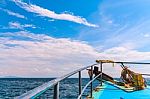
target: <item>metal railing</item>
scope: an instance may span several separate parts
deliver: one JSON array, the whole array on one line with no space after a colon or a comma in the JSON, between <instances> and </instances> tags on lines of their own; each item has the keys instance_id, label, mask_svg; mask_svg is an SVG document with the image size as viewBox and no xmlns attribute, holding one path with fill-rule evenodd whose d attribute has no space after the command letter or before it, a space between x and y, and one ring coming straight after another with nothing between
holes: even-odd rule
<instances>
[{"instance_id":1,"label":"metal railing","mask_svg":"<svg viewBox=\"0 0 150 99\"><path fill-rule=\"evenodd\" d=\"M78 97L77 99L81 99L82 96L87 87L97 78L101 75L103 74L101 73L99 74L87 83L83 89L81 93ZM92 95L93 94L89 95L92 96Z\"/></svg>"},{"instance_id":2,"label":"metal railing","mask_svg":"<svg viewBox=\"0 0 150 99\"><path fill-rule=\"evenodd\" d=\"M39 96L52 87L54 87L54 92L53 99L59 99L59 85L60 81L62 81L67 78L73 75L78 73L79 85L78 84L79 88L79 90L78 93L79 91L78 95L79 93L78 99L82 99L81 98L84 92L88 85L89 86L90 84L90 95L92 98L92 93L93 89L92 86L93 88L92 82L98 77L100 77L100 83L102 86L102 74L101 74L103 70L101 69L103 69L102 66L103 68L102 64L106 62L98 62L98 64L95 64L81 68L72 72L61 77L59 77L46 83L45 83L42 85L21 95L22 96L15 97L15 99L33 99ZM81 73L82 71L87 69L90 68L91 68L91 72L93 70L93 66L95 66L98 65L100 66L100 69L101 73L95 77L93 79L93 72L91 76L90 74L90 80L83 89L82 91L82 84ZM150 64L150 63L146 63L134 62L109 62L112 63L131 64ZM150 75L150 74L142 74L145 75Z\"/></svg>"},{"instance_id":3,"label":"metal railing","mask_svg":"<svg viewBox=\"0 0 150 99\"><path fill-rule=\"evenodd\" d=\"M83 91L82 92L82 88L81 73L82 71L87 69L91 67L91 70L93 70L93 66L99 65L97 64L92 64L94 65L87 66L74 71L61 77L59 77L46 83L44 83L44 84L29 91L17 97L14 98L17 99L33 99L39 96L52 87L54 87L54 92L53 99L59 99L59 85L60 81L61 81L73 75L78 73L79 75L78 74L79 78L78 76L79 82L78 81L79 85L79 90L78 92L80 93L78 93L80 97L77 99L81 99L83 93L85 89L85 87ZM96 78L93 79L93 73L90 77L90 81L88 83L89 86L90 84L90 95L92 98L92 92L93 90L92 85L93 87L92 83ZM87 86L87 85L85 86L86 88Z\"/></svg>"}]
</instances>

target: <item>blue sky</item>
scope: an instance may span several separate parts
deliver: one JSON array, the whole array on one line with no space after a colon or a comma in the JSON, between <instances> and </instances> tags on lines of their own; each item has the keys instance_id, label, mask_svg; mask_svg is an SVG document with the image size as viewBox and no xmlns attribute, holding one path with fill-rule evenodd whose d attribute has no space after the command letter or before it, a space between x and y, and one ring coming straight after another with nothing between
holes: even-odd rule
<instances>
[{"instance_id":1,"label":"blue sky","mask_svg":"<svg viewBox=\"0 0 150 99\"><path fill-rule=\"evenodd\" d=\"M95 59L110 59L118 61L150 61L150 15L149 11L150 7L150 0L94 0L70 0L66 2L66 0L4 0L0 0L0 60L1 68L0 72L0 76L7 76L14 75L12 76L33 77L48 77L59 76L63 73L64 74L74 69L79 68L84 65L86 65L94 63ZM143 71L148 72L147 67L142 69ZM61 71L57 74L53 71L55 70Z\"/></svg>"}]
</instances>

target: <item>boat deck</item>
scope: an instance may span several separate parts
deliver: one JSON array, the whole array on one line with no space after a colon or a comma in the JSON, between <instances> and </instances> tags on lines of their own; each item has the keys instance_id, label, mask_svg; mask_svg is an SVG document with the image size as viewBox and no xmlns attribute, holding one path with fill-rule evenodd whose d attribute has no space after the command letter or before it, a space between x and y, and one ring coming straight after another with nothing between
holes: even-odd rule
<instances>
[{"instance_id":1,"label":"boat deck","mask_svg":"<svg viewBox=\"0 0 150 99\"><path fill-rule=\"evenodd\" d=\"M128 92L119 88L118 88L115 86L111 85L107 83L103 83L103 86L99 86L94 90L93 91L93 98L91 99L106 99L107 96L107 99L150 99L150 86L147 86L147 88L143 90L138 91L134 91Z\"/></svg>"}]
</instances>

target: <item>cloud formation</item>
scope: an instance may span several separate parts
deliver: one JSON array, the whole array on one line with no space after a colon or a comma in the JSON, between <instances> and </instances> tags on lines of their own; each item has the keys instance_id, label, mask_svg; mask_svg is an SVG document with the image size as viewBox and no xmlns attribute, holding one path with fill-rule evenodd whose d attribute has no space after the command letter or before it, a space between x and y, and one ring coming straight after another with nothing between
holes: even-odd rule
<instances>
[{"instance_id":1,"label":"cloud formation","mask_svg":"<svg viewBox=\"0 0 150 99\"><path fill-rule=\"evenodd\" d=\"M0 65L1 63L0 75L6 75L6 76L10 75L26 77L50 77L59 76L63 74L65 74L80 67L95 63L94 61L97 59L111 59L117 61L141 61L150 60L150 52L140 52L136 50L130 49L123 47L116 47L108 49L104 51L98 52L91 46L89 45L85 42L77 41L64 38L56 39L58 38L53 38L49 36L41 34L35 34L22 31L14 33L0 33ZM110 67L107 71L111 71ZM56 72L57 69L57 74Z\"/></svg>"},{"instance_id":2,"label":"cloud formation","mask_svg":"<svg viewBox=\"0 0 150 99\"><path fill-rule=\"evenodd\" d=\"M25 30L25 28L36 28L34 25L30 24L22 24L18 22L12 22L14 21L10 22L9 21L8 26L4 26L0 29L14 29Z\"/></svg>"},{"instance_id":3,"label":"cloud formation","mask_svg":"<svg viewBox=\"0 0 150 99\"><path fill-rule=\"evenodd\" d=\"M86 19L79 16L75 16L71 14L64 13L60 14L58 14L53 11L51 11L49 10L36 5L30 4L25 3L19 0L13 0L18 6L24 9L29 12L35 13L41 16L42 16L55 19L60 20L64 20L73 22L81 24L92 27L99 27L97 25L89 23Z\"/></svg>"},{"instance_id":4,"label":"cloud formation","mask_svg":"<svg viewBox=\"0 0 150 99\"><path fill-rule=\"evenodd\" d=\"M9 10L0 8L0 10L1 10L9 14L10 15L20 18L25 19L27 18L25 16L18 13L13 12Z\"/></svg>"},{"instance_id":5,"label":"cloud formation","mask_svg":"<svg viewBox=\"0 0 150 99\"><path fill-rule=\"evenodd\" d=\"M92 47L84 43L77 41L73 41L69 39L63 39L65 38L59 39L54 38L44 35L37 35L30 33L23 32L19 32L17 33L1 33L0 36L2 36L0 39L0 58L2 58L2 60L0 60L1 66L4 69L0 69L1 75L5 75L6 74L4 72L8 73L6 75L10 75L25 76L31 77L30 76L40 76L44 77L57 76L63 73L64 74L72 70L73 69L78 68L84 64L86 65L94 61L92 59L95 57L96 53ZM55 70L59 71L58 75L57 73L56 75ZM1 70L5 69L5 71Z\"/></svg>"}]
</instances>

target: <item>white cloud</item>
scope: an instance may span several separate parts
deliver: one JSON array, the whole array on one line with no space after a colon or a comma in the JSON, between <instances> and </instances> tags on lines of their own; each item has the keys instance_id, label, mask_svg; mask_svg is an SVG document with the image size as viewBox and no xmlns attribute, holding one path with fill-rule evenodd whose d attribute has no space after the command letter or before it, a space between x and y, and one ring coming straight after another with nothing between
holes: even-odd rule
<instances>
[{"instance_id":1,"label":"white cloud","mask_svg":"<svg viewBox=\"0 0 150 99\"><path fill-rule=\"evenodd\" d=\"M23 28L20 23L16 22L9 22L9 28L22 29L23 29Z\"/></svg>"},{"instance_id":2,"label":"white cloud","mask_svg":"<svg viewBox=\"0 0 150 99\"><path fill-rule=\"evenodd\" d=\"M9 27L7 28L15 29L19 29L24 30L24 28L36 28L34 25L30 24L25 24L23 25L18 22L9 22Z\"/></svg>"},{"instance_id":3,"label":"white cloud","mask_svg":"<svg viewBox=\"0 0 150 99\"><path fill-rule=\"evenodd\" d=\"M86 19L79 16L74 16L73 14L61 13L63 14L58 14L53 11L47 10L49 9L42 8L42 7L31 4L29 4L22 2L19 0L13 0L18 6L26 10L26 11L35 13L41 16L42 16L55 19L62 20L72 21L73 22L86 25L92 27L99 27L97 25L93 24L92 24L88 22L87 21Z\"/></svg>"},{"instance_id":4,"label":"white cloud","mask_svg":"<svg viewBox=\"0 0 150 99\"><path fill-rule=\"evenodd\" d=\"M141 10L137 13L136 13L137 11L134 7L130 6L133 11L131 12L129 9L125 9L128 10L129 10L124 13L116 11L116 9L125 8L126 8L126 5L131 5L135 3L136 1L137 0L126 2L114 2L112 5L112 1L108 1L110 0L102 2L103 3L99 5L99 10L97 10L94 14L96 20L96 24L100 25L102 27L97 29L98 28L93 29L83 28L80 30L79 37L80 40L86 40L91 42L89 43L96 47L99 46L100 46L101 49L106 49L118 46L131 47L131 49L135 48L142 51L149 51L150 49L150 40L149 31L150 31L149 24L150 26L149 14L145 13L143 13L143 10ZM137 17L135 16L139 15L139 17ZM134 11L136 14L133 14ZM141 4L142 5L146 3ZM146 6L148 7L149 6L145 5Z\"/></svg>"},{"instance_id":5,"label":"white cloud","mask_svg":"<svg viewBox=\"0 0 150 99\"><path fill-rule=\"evenodd\" d=\"M150 37L150 34L146 33L147 34L142 35L147 38Z\"/></svg>"},{"instance_id":6,"label":"white cloud","mask_svg":"<svg viewBox=\"0 0 150 99\"><path fill-rule=\"evenodd\" d=\"M108 23L111 24L114 22L112 20L108 20Z\"/></svg>"},{"instance_id":7,"label":"white cloud","mask_svg":"<svg viewBox=\"0 0 150 99\"><path fill-rule=\"evenodd\" d=\"M7 73L7 75L11 75L30 76L40 76L44 77L45 76L47 77L52 76L56 76L67 73L66 68L69 68L70 72L73 69L78 68L84 64L85 65L89 64L94 61L92 59L95 57L96 53L92 47L84 43L78 41L74 41L67 39L61 38L63 39L57 39L44 35L37 35L30 33L22 32L18 32L20 33L1 33L0 35L6 35L4 36L8 38L1 38L0 40L1 44L0 49L0 58L3 58L0 62L3 69L0 69L1 72L4 68ZM20 38L26 38L25 41L18 39ZM59 71L58 75L57 73L56 75L55 70ZM15 36L14 40L12 37L14 37Z\"/></svg>"},{"instance_id":8,"label":"white cloud","mask_svg":"<svg viewBox=\"0 0 150 99\"><path fill-rule=\"evenodd\" d=\"M95 63L94 61L97 59L111 59L117 61L141 61L150 60L150 52L140 52L136 50L123 47L117 47L111 48L101 52L97 52L93 47L84 42L72 40L64 38L57 39L55 38L50 37L46 35L29 33L21 31L20 32L14 33L0 33L1 38L0 39L0 62L1 66L0 71L0 75L6 75L6 76L10 75L28 77L46 77L59 76L67 73L83 66L89 65ZM106 71L112 72L112 68L105 67L109 70ZM21 38L25 38L26 39L21 39Z\"/></svg>"},{"instance_id":9,"label":"white cloud","mask_svg":"<svg viewBox=\"0 0 150 99\"><path fill-rule=\"evenodd\" d=\"M0 8L0 10L1 10L9 14L9 15L16 16L16 17L26 19L26 17L25 16L15 12L13 12L9 10Z\"/></svg>"},{"instance_id":10,"label":"white cloud","mask_svg":"<svg viewBox=\"0 0 150 99\"><path fill-rule=\"evenodd\" d=\"M117 58L117 60L121 60L120 61L122 60L129 61L141 61L150 60L150 52L140 52L136 50L132 49L130 49L123 47L114 47L109 49L108 49L103 52L103 53L108 54L111 56L109 57Z\"/></svg>"},{"instance_id":11,"label":"white cloud","mask_svg":"<svg viewBox=\"0 0 150 99\"><path fill-rule=\"evenodd\" d=\"M113 32L112 36L110 33L110 36L106 39L104 40L103 44L106 45L110 45L108 46L112 45L119 46L129 44L133 45L128 47L134 47L134 48L142 50L149 49L150 40L149 35L148 31L149 32L150 31L149 27L150 21L146 19L142 19L144 20L140 20L138 23L131 25L129 25L125 27L123 25L123 28L120 28L115 31L111 31Z\"/></svg>"},{"instance_id":12,"label":"white cloud","mask_svg":"<svg viewBox=\"0 0 150 99\"><path fill-rule=\"evenodd\" d=\"M29 28L27 27L36 28L34 25L30 24L25 24L21 26L25 27L23 28Z\"/></svg>"}]
</instances>

